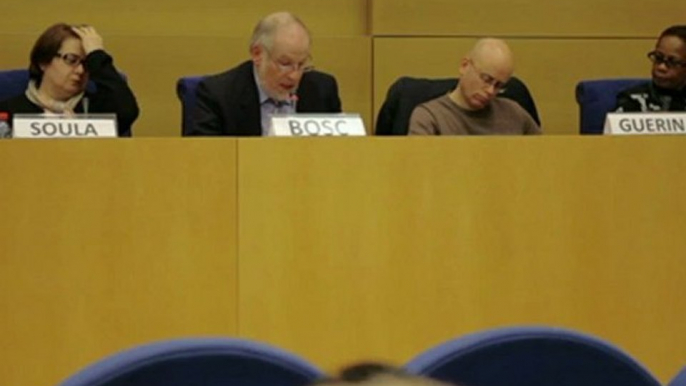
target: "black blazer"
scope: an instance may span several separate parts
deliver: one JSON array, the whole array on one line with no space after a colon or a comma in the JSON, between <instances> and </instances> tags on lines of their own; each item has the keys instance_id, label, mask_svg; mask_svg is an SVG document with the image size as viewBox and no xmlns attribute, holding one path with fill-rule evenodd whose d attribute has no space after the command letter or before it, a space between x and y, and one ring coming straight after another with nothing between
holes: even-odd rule
<instances>
[{"instance_id":1,"label":"black blazer","mask_svg":"<svg viewBox=\"0 0 686 386\"><path fill-rule=\"evenodd\" d=\"M246 61L238 66L223 73L207 77L198 86L196 93L197 103L193 116L193 123L187 135L208 136L258 136L262 135L259 95L253 72L254 65L252 61ZM341 104L338 94L337 84L334 77L322 72L313 71L303 74L297 92L298 100L296 108L296 112L324 112L336 113L341 112Z\"/></svg>"}]
</instances>

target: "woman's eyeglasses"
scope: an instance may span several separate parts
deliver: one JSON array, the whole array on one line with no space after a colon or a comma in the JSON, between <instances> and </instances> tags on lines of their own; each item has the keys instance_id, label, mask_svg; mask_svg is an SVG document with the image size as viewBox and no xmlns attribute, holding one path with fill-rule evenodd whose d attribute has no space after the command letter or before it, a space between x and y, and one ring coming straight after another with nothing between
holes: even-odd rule
<instances>
[{"instance_id":1,"label":"woman's eyeglasses","mask_svg":"<svg viewBox=\"0 0 686 386\"><path fill-rule=\"evenodd\" d=\"M673 57L668 57L661 53L656 51L652 51L647 54L647 56L653 64L657 65L664 64L667 68L672 69L679 67L686 67L686 61L679 60Z\"/></svg>"},{"instance_id":2,"label":"woman's eyeglasses","mask_svg":"<svg viewBox=\"0 0 686 386\"><path fill-rule=\"evenodd\" d=\"M70 66L75 67L85 62L85 58L73 53L58 53L54 55L63 60L66 64Z\"/></svg>"}]
</instances>

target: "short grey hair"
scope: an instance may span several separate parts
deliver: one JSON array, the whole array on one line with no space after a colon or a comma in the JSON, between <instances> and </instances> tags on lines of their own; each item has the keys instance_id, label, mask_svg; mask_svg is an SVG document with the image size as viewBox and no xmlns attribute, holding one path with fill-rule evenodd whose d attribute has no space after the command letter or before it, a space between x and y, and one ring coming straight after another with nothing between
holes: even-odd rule
<instances>
[{"instance_id":1,"label":"short grey hair","mask_svg":"<svg viewBox=\"0 0 686 386\"><path fill-rule=\"evenodd\" d=\"M278 12L269 15L260 20L254 29L251 37L249 49L252 49L255 45L260 45L264 47L268 50L272 50L275 33L281 28L288 25L295 24L300 25L310 38L310 33L308 29L301 19L289 12Z\"/></svg>"}]
</instances>

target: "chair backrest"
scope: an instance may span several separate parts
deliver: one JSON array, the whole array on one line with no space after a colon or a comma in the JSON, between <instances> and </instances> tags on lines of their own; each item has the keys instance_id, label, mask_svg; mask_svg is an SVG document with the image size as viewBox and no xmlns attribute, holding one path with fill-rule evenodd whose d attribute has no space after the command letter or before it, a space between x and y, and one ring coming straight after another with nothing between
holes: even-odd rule
<instances>
[{"instance_id":1,"label":"chair backrest","mask_svg":"<svg viewBox=\"0 0 686 386\"><path fill-rule=\"evenodd\" d=\"M618 348L598 338L568 330L548 327L511 327L486 331L455 339L428 350L411 360L406 366L407 371L467 386L574 386L583 385L606 386L659 386L660 382L635 360Z\"/></svg>"},{"instance_id":2,"label":"chair backrest","mask_svg":"<svg viewBox=\"0 0 686 386\"><path fill-rule=\"evenodd\" d=\"M11 98L24 93L27 87L29 78L28 70L24 69L15 69L9 70L0 71L0 101Z\"/></svg>"},{"instance_id":3,"label":"chair backrest","mask_svg":"<svg viewBox=\"0 0 686 386\"><path fill-rule=\"evenodd\" d=\"M29 80L29 71L26 69L14 69L8 70L0 71L0 101L20 95L27 89ZM96 91L96 86L93 82L89 82L87 89L92 92ZM120 76L127 82L127 77L124 73L119 72Z\"/></svg>"},{"instance_id":4,"label":"chair backrest","mask_svg":"<svg viewBox=\"0 0 686 386\"><path fill-rule=\"evenodd\" d=\"M445 94L457 86L459 79L455 78L437 79L432 79L405 77L401 77L393 83L389 89L385 100L378 114L375 129L375 135L407 135L411 113L417 105ZM533 119L540 125L540 121L534 101L526 85L518 78L512 76L500 96L513 100L521 105L525 110L529 112Z\"/></svg>"},{"instance_id":5,"label":"chair backrest","mask_svg":"<svg viewBox=\"0 0 686 386\"><path fill-rule=\"evenodd\" d=\"M669 386L686 386L686 367L684 367L680 372L668 385Z\"/></svg>"},{"instance_id":6,"label":"chair backrest","mask_svg":"<svg viewBox=\"0 0 686 386\"><path fill-rule=\"evenodd\" d=\"M616 106L616 98L619 92L623 90L644 82L650 81L650 79L632 78L585 80L578 83L576 87L576 100L579 106L579 134L602 134L605 118L607 113L614 110Z\"/></svg>"},{"instance_id":7,"label":"chair backrest","mask_svg":"<svg viewBox=\"0 0 686 386\"><path fill-rule=\"evenodd\" d=\"M196 105L196 91L198 84L207 76L188 76L180 78L177 82L177 96L181 102L182 116L182 121L181 134L185 136L191 130L193 119L194 110Z\"/></svg>"},{"instance_id":8,"label":"chair backrest","mask_svg":"<svg viewBox=\"0 0 686 386\"><path fill-rule=\"evenodd\" d=\"M199 339L181 339L152 343L124 351L105 358L91 365L64 381L60 386L225 386L303 386L324 376L321 371L301 358L277 348L261 343L241 339L219 338L201 338Z\"/></svg>"}]
</instances>

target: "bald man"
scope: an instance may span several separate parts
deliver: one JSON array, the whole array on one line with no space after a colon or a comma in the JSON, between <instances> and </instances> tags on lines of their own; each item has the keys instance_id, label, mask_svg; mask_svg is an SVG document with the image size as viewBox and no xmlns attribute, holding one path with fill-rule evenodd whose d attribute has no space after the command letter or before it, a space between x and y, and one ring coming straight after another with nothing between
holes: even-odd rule
<instances>
[{"instance_id":1,"label":"bald man","mask_svg":"<svg viewBox=\"0 0 686 386\"><path fill-rule=\"evenodd\" d=\"M541 129L527 112L515 102L504 98L496 98L512 75L514 68L513 54L507 44L500 39L486 38L478 41L466 56L460 62L460 79L457 87L448 94L422 104L415 108L410 118L409 135L498 135L541 134Z\"/></svg>"},{"instance_id":2,"label":"bald man","mask_svg":"<svg viewBox=\"0 0 686 386\"><path fill-rule=\"evenodd\" d=\"M249 48L251 59L226 72L208 77L199 84L197 91L197 106L194 112L192 127L183 135L222 136L261 136L268 135L271 115L300 112L321 113L335 113L342 112L337 83L333 76L313 70L310 52L311 37L308 30L300 19L288 12L279 12L267 16L258 23L253 32Z\"/></svg>"}]
</instances>

